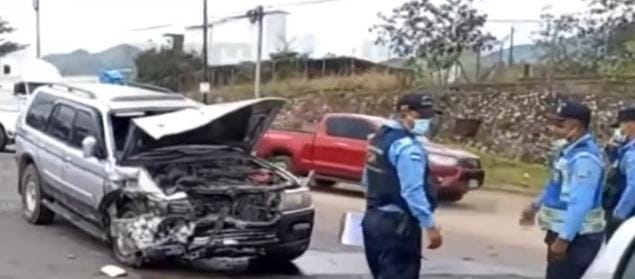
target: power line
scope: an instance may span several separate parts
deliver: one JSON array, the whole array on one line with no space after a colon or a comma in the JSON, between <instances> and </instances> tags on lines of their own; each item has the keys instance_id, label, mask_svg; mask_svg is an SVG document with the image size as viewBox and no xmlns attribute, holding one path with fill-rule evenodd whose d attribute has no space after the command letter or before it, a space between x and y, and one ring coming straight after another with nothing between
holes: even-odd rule
<instances>
[{"instance_id":1,"label":"power line","mask_svg":"<svg viewBox=\"0 0 635 279\"><path fill-rule=\"evenodd\" d=\"M348 1L346 0L309 0L305 1L300 1L283 3L277 4L272 4L264 7L267 8L285 7L294 6L302 6L320 4L333 2Z\"/></svg>"}]
</instances>

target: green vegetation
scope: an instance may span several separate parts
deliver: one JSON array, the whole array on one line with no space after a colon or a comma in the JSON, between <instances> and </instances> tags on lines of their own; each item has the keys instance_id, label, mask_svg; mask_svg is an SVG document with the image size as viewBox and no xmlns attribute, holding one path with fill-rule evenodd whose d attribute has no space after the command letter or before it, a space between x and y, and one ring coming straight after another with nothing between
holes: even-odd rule
<instances>
[{"instance_id":1,"label":"green vegetation","mask_svg":"<svg viewBox=\"0 0 635 279\"><path fill-rule=\"evenodd\" d=\"M15 27L14 29L8 22L4 20L0 17L0 35L2 35L2 37L0 37L0 57L1 57L9 53L22 49L24 46L7 40L3 37L7 34L9 34L15 31Z\"/></svg>"},{"instance_id":2,"label":"green vegetation","mask_svg":"<svg viewBox=\"0 0 635 279\"><path fill-rule=\"evenodd\" d=\"M486 172L485 187L487 189L505 190L531 194L538 193L543 187L549 176L548 170L545 165L527 163L516 160L511 160L494 155L473 150L468 151L480 156L482 165Z\"/></svg>"}]
</instances>

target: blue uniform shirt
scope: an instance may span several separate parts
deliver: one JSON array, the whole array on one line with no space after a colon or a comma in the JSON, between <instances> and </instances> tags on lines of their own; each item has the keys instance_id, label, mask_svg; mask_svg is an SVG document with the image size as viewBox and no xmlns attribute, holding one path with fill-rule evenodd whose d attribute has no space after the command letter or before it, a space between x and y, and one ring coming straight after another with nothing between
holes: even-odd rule
<instances>
[{"instance_id":1,"label":"blue uniform shirt","mask_svg":"<svg viewBox=\"0 0 635 279\"><path fill-rule=\"evenodd\" d=\"M391 164L395 166L399 178L401 189L400 193L407 203L410 210L414 216L419 222L421 227L425 229L434 227L435 223L429 202L424 191L424 180L427 163L427 154L423 146L422 142L412 138L403 138L393 143L390 147L388 156ZM400 212L403 210L396 205L391 204L379 208L380 210L394 212ZM391 120L384 124L396 129L403 129L402 125L394 120ZM362 177L362 186L367 189L367 184L366 169Z\"/></svg>"},{"instance_id":2,"label":"blue uniform shirt","mask_svg":"<svg viewBox=\"0 0 635 279\"><path fill-rule=\"evenodd\" d=\"M635 140L632 140L620 148L619 154L620 154L618 166L620 171L625 177L625 187L618 204L613 213L614 217L621 220L625 220L630 217L631 217L635 208Z\"/></svg>"},{"instance_id":3,"label":"blue uniform shirt","mask_svg":"<svg viewBox=\"0 0 635 279\"><path fill-rule=\"evenodd\" d=\"M560 238L567 240L572 240L578 234L587 215L591 210L601 207L601 191L604 171L601 152L590 133L570 144L561 152L559 157L553 165L553 175L547 183L543 192L536 200L535 204L566 211L562 228L558 233Z\"/></svg>"}]
</instances>

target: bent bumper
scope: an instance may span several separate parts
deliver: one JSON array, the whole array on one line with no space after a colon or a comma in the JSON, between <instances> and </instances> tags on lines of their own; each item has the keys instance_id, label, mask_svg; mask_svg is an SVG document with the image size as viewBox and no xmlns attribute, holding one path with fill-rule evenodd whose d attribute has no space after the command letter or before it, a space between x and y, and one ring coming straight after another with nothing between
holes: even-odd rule
<instances>
[{"instance_id":1,"label":"bent bumper","mask_svg":"<svg viewBox=\"0 0 635 279\"><path fill-rule=\"evenodd\" d=\"M440 174L433 176L438 187L438 192L440 196L449 196L462 195L470 191L480 189L484 183L485 174L484 170L480 169L454 168L452 171L440 172Z\"/></svg>"},{"instance_id":2,"label":"bent bumper","mask_svg":"<svg viewBox=\"0 0 635 279\"><path fill-rule=\"evenodd\" d=\"M250 227L225 229L203 235L194 234L188 237L186 241L171 240L144 247L141 251L145 258L153 259L172 258L178 258L188 260L195 260L216 257L237 257L262 255L279 250L290 249L305 249L309 246L313 227L314 215L314 209L310 208L293 212L283 213L281 217L274 225L267 227Z\"/></svg>"}]
</instances>

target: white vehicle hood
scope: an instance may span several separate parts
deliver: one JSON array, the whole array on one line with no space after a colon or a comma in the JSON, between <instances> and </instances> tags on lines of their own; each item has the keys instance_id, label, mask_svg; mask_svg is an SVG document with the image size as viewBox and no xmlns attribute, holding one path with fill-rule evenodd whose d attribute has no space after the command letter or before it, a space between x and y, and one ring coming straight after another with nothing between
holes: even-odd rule
<instances>
[{"instance_id":1,"label":"white vehicle hood","mask_svg":"<svg viewBox=\"0 0 635 279\"><path fill-rule=\"evenodd\" d=\"M278 111L286 101L279 98L262 98L257 99L187 108L173 112L157 115L137 118L133 119L133 124L155 140L159 140L169 136L177 136L198 137L211 140L216 143L230 142L234 143L241 142L243 149L251 149L270 125ZM214 126L214 122L221 125Z\"/></svg>"}]
</instances>

